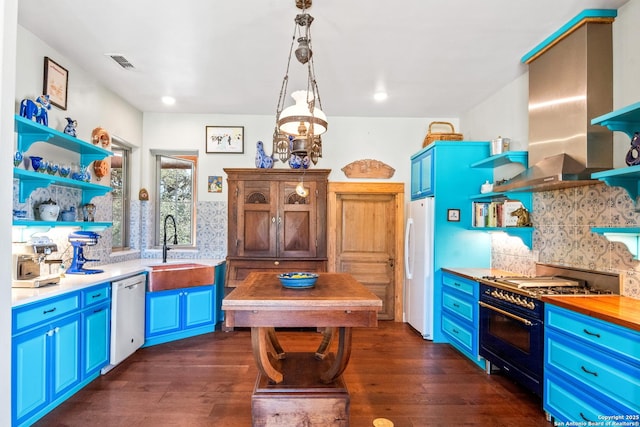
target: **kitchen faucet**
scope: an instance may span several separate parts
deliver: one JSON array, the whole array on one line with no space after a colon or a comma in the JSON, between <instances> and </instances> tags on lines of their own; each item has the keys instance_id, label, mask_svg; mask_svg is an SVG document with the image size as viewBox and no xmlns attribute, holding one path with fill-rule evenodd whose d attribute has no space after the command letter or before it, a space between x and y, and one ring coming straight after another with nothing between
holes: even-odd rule
<instances>
[{"instance_id":1,"label":"kitchen faucet","mask_svg":"<svg viewBox=\"0 0 640 427\"><path fill-rule=\"evenodd\" d=\"M162 253L162 262L165 263L167 262L167 252L171 249L167 247L167 220L170 219L172 220L174 233L173 238L173 243L174 245L178 243L177 236L177 228L175 219L173 215L169 214L164 217L164 235Z\"/></svg>"}]
</instances>

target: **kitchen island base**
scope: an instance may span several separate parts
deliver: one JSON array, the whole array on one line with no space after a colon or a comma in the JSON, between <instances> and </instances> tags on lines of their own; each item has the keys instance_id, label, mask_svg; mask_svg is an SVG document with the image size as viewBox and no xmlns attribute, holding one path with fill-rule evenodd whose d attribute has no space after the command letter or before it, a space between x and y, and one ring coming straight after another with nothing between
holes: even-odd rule
<instances>
[{"instance_id":1,"label":"kitchen island base","mask_svg":"<svg viewBox=\"0 0 640 427\"><path fill-rule=\"evenodd\" d=\"M377 313L382 306L382 300L347 273L320 273L314 288L298 289L288 289L283 287L276 274L265 272L252 272L243 283L226 296L222 303L227 327L251 327L253 355L258 368L259 378L252 399L253 426L293 425L318 426L349 426L349 394L341 378L350 358L353 327L377 327ZM324 329L322 342L316 351L301 354L285 352L277 339L275 328L303 328L312 327ZM336 354L327 351L336 337L338 341Z\"/></svg>"},{"instance_id":2,"label":"kitchen island base","mask_svg":"<svg viewBox=\"0 0 640 427\"><path fill-rule=\"evenodd\" d=\"M283 375L283 381L275 385L266 375L259 373L252 396L252 427L261 427L294 425L343 427L349 427L349 409L350 401L349 394L342 376L329 383L322 382L319 373L329 369L333 361L333 353L329 354L324 360L320 360L312 353L286 353L286 358L278 361L279 367Z\"/></svg>"}]
</instances>

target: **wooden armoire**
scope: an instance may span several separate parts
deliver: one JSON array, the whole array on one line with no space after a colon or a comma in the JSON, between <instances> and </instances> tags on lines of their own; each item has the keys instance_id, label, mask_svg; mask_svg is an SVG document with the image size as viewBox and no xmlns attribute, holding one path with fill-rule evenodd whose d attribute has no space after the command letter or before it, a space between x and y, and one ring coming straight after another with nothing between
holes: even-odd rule
<instances>
[{"instance_id":1,"label":"wooden armoire","mask_svg":"<svg viewBox=\"0 0 640 427\"><path fill-rule=\"evenodd\" d=\"M326 222L328 169L309 169L305 170L283 169L227 168L228 196L228 241L226 277L226 287L234 287L241 283L251 271L291 272L296 271L327 272L327 229ZM296 192L296 188L301 181L308 193L304 198Z\"/></svg>"}]
</instances>

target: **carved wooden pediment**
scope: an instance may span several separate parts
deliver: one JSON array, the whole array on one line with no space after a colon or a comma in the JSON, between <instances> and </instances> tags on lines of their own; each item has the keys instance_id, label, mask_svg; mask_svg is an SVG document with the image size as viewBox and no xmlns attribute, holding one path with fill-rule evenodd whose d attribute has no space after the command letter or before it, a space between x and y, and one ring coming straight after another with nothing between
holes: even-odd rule
<instances>
[{"instance_id":1,"label":"carved wooden pediment","mask_svg":"<svg viewBox=\"0 0 640 427\"><path fill-rule=\"evenodd\" d=\"M341 169L348 178L390 178L395 174L395 169L380 161L372 159L362 159L353 162L345 166Z\"/></svg>"}]
</instances>

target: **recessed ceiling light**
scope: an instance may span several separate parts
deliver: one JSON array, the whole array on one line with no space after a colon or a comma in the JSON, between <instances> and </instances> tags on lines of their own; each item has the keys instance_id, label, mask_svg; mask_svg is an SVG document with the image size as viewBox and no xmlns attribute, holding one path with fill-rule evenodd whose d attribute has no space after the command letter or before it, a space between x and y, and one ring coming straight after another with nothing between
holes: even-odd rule
<instances>
[{"instance_id":1,"label":"recessed ceiling light","mask_svg":"<svg viewBox=\"0 0 640 427\"><path fill-rule=\"evenodd\" d=\"M161 98L163 103L166 105L174 105L176 101L174 97L168 96L164 96Z\"/></svg>"},{"instance_id":2,"label":"recessed ceiling light","mask_svg":"<svg viewBox=\"0 0 640 427\"><path fill-rule=\"evenodd\" d=\"M374 99L379 102L386 100L388 98L388 94L386 92L380 91L381 92L376 92L374 95Z\"/></svg>"}]
</instances>

